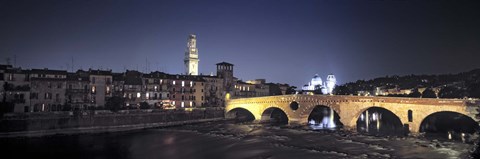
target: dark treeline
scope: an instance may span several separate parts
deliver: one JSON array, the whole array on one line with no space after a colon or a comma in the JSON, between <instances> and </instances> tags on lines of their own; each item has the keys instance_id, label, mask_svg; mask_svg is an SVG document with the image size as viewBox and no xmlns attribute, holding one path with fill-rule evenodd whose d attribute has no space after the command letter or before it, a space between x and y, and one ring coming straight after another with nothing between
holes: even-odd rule
<instances>
[{"instance_id":1,"label":"dark treeline","mask_svg":"<svg viewBox=\"0 0 480 159\"><path fill-rule=\"evenodd\" d=\"M409 89L413 91L409 94L388 95L391 96L416 97L434 98L437 94L432 90L434 89L438 90L438 97L443 98L462 98L467 97L480 98L480 69L476 69L471 71L454 74L430 75L414 75L398 76L396 75L377 78L369 80L359 80L355 82L346 83L346 84L338 86L334 89L335 94L342 95L348 95L352 94L355 95L360 91L374 92L378 87L384 89L396 89L400 90ZM426 88L423 93L418 92L418 88Z\"/></svg>"}]
</instances>

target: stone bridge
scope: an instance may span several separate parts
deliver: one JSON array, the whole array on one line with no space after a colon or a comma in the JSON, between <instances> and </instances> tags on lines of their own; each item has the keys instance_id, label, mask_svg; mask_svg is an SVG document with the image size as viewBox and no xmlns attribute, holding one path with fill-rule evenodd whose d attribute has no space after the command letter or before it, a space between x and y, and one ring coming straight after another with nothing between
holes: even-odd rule
<instances>
[{"instance_id":1,"label":"stone bridge","mask_svg":"<svg viewBox=\"0 0 480 159\"><path fill-rule=\"evenodd\" d=\"M244 109L249 111L255 118L255 120L260 121L270 117L271 109L276 108L280 109L286 114L289 124L307 124L309 116L316 106L325 106L331 108L339 115L341 123L348 129L356 129L357 120L364 111L373 107L378 107L386 109L396 115L400 120L402 124L408 124L408 129L413 133L419 133L422 121L428 116L438 112L453 112L465 115L478 122L476 116L478 112L477 108L479 108L480 102L476 100L452 99L409 98L391 97L354 96L331 95L284 95L280 96L274 96L247 98L233 99L227 101L226 110L226 117L232 117L232 110ZM298 108L290 105L295 102L298 103Z\"/></svg>"}]
</instances>

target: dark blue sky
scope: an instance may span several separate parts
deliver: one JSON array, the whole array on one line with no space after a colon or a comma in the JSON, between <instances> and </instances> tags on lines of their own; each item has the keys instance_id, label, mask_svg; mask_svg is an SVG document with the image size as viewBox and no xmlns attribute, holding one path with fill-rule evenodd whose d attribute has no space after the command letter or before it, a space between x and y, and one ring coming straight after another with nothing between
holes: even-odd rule
<instances>
[{"instance_id":1,"label":"dark blue sky","mask_svg":"<svg viewBox=\"0 0 480 159\"><path fill-rule=\"evenodd\" d=\"M324 79L329 72L335 74L340 83L388 75L455 73L480 68L480 1L465 1L371 0L367 1L323 0L302 1L294 0L240 0L236 1L226 0L211 1L203 0L190 1L184 0L161 1L157 0L144 1L106 0L0 0L0 59L3 64L7 56L13 60L16 55L16 65L26 68L37 68L68 69L73 56L75 69L108 68L118 71L126 69L137 69L144 71L147 58L151 71L158 70L170 73L184 73L183 58L188 34L193 33L197 34L200 62L200 72L206 74L215 71L215 63L223 61L235 64L235 76L245 80L265 77L269 81L287 83L297 86L307 83L314 74L318 72Z\"/></svg>"}]
</instances>

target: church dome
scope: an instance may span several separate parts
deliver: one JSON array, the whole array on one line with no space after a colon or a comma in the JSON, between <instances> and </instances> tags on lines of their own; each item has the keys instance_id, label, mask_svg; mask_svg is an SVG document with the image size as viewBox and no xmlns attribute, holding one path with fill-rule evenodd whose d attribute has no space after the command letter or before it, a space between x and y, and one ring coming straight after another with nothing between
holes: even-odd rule
<instances>
[{"instance_id":1,"label":"church dome","mask_svg":"<svg viewBox=\"0 0 480 159\"><path fill-rule=\"evenodd\" d=\"M315 86L318 85L322 85L322 81L321 77L317 74L314 74L316 75L312 78L311 83L311 85Z\"/></svg>"}]
</instances>

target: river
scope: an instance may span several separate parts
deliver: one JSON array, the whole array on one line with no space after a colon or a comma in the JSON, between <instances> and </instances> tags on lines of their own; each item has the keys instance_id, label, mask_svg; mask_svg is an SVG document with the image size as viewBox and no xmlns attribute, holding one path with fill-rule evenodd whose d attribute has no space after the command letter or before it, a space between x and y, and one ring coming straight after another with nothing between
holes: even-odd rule
<instances>
[{"instance_id":1,"label":"river","mask_svg":"<svg viewBox=\"0 0 480 159\"><path fill-rule=\"evenodd\" d=\"M6 138L0 139L2 150L2 158L96 158L155 158L178 159L230 159L269 158L274 159L337 158L466 158L474 145L458 141L454 141L407 137L378 137L365 135L338 130L317 130L307 127L296 127L251 123L236 123L232 121L219 121L205 123L163 128L150 129L111 133L67 135L57 135L40 137L18 138Z\"/></svg>"}]
</instances>

